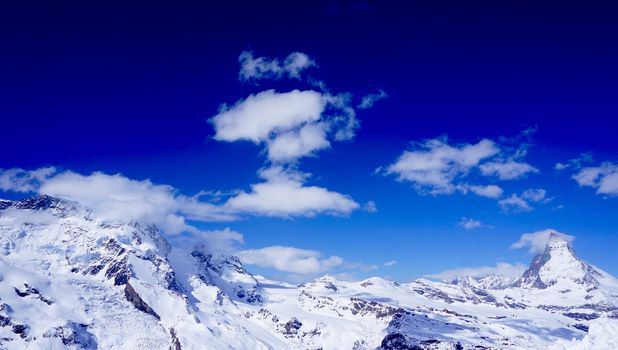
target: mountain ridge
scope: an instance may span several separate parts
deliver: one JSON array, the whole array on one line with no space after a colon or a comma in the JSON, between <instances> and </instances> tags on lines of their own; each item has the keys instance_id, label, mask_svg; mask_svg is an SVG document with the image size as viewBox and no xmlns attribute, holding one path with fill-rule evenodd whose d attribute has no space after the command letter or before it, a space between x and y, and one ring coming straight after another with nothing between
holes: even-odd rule
<instances>
[{"instance_id":1,"label":"mountain ridge","mask_svg":"<svg viewBox=\"0 0 618 350\"><path fill-rule=\"evenodd\" d=\"M489 349L544 348L555 342L584 338L589 326L600 319L618 319L618 282L611 276L579 259L567 243L552 236L547 247L516 283L488 278L480 282L465 278L455 283L443 283L421 279L404 284L376 277L358 281L340 281L330 275L296 285L252 275L237 257L180 249L170 245L156 226L137 223L111 223L99 220L77 203L46 196L16 201L0 201L0 346L7 349L62 347L90 349L201 349L203 343L214 349ZM553 265L552 259L569 262L569 267L577 269L576 279ZM594 280L586 278L585 273L591 273Z\"/></svg>"}]
</instances>

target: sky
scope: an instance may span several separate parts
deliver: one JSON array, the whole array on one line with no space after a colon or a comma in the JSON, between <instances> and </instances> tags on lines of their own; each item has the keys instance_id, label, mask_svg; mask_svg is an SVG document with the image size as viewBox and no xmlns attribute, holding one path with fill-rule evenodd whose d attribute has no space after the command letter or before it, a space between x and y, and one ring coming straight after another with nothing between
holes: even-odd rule
<instances>
[{"instance_id":1,"label":"sky","mask_svg":"<svg viewBox=\"0 0 618 350\"><path fill-rule=\"evenodd\" d=\"M81 201L107 220L141 220L157 224L174 245L238 255L250 271L276 278L299 281L327 273L352 280L378 275L404 282L419 277L450 278L459 274L518 273L542 247L551 229L564 235L583 259L618 276L615 251L618 246L618 103L618 30L616 5L590 3L506 2L405 2L329 1L303 5L278 3L210 5L189 3L100 7L82 3L58 3L2 10L0 21L0 53L0 197L15 199L42 193Z\"/></svg>"}]
</instances>

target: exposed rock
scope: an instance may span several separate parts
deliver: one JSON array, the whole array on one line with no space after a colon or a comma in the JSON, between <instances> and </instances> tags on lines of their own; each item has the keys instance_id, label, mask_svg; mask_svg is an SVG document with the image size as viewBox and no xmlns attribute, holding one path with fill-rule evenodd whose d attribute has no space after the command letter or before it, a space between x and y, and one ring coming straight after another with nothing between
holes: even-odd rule
<instances>
[{"instance_id":1,"label":"exposed rock","mask_svg":"<svg viewBox=\"0 0 618 350\"><path fill-rule=\"evenodd\" d=\"M127 282L124 289L124 293L127 300L132 303L135 308L145 313L149 314L153 316L158 320L160 320L160 316L146 303L145 303L131 285L131 284Z\"/></svg>"}]
</instances>

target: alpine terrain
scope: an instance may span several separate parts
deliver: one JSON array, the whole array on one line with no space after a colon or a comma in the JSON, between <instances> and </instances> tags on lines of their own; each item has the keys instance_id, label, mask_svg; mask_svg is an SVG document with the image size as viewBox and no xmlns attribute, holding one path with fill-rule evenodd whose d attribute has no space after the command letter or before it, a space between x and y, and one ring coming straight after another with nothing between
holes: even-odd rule
<instances>
[{"instance_id":1,"label":"alpine terrain","mask_svg":"<svg viewBox=\"0 0 618 350\"><path fill-rule=\"evenodd\" d=\"M510 280L497 276L461 278L447 283L421 279L405 284L378 278L349 282L326 276L298 285L275 281L250 274L236 257L173 248L155 226L135 222L111 223L102 220L78 203L47 196L16 201L0 200L0 349L356 349L594 349L618 349L618 280L577 257L569 244L556 235L552 236L545 250L535 258L520 279Z\"/></svg>"}]
</instances>

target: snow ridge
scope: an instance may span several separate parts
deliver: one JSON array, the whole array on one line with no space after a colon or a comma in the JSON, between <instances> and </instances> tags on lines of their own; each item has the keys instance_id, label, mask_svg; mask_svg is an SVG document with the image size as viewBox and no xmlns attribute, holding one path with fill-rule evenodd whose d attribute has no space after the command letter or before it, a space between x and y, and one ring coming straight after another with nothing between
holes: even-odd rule
<instances>
[{"instance_id":1,"label":"snow ridge","mask_svg":"<svg viewBox=\"0 0 618 350\"><path fill-rule=\"evenodd\" d=\"M596 349L605 332L615 332L618 318L618 281L607 273L577 258L572 248L557 236L552 236L544 252L538 255L523 275L515 281L496 276L463 278L448 284L421 279L408 283L399 283L376 277L354 282L341 281L329 275L296 286L250 274L236 257L172 248L156 227L135 222L105 222L77 203L47 196L42 196L18 201L0 200L0 349L272 349L542 349L554 344L574 344L580 348L589 344Z\"/></svg>"}]
</instances>

